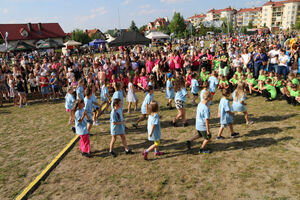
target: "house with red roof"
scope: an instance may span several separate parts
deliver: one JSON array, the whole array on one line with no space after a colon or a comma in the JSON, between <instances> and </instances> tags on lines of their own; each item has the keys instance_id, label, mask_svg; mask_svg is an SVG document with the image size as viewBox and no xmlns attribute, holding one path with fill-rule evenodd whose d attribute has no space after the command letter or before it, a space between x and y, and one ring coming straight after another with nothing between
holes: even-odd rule
<instances>
[{"instance_id":1,"label":"house with red roof","mask_svg":"<svg viewBox=\"0 0 300 200\"><path fill-rule=\"evenodd\" d=\"M168 18L166 17L162 18L158 18L154 20L156 21L150 22L148 23L147 27L147 31L153 31L157 30L157 28L161 26L162 27L168 26L169 22Z\"/></svg>"},{"instance_id":2,"label":"house with red roof","mask_svg":"<svg viewBox=\"0 0 300 200\"><path fill-rule=\"evenodd\" d=\"M29 23L25 24L0 24L0 39L5 40L6 31L8 33L8 37L7 38L8 44L12 46L16 44L19 40L21 40L31 45L35 46L35 45L38 41L43 40L50 38L60 43L63 43L63 39L65 38L66 34L58 23Z\"/></svg>"},{"instance_id":3,"label":"house with red roof","mask_svg":"<svg viewBox=\"0 0 300 200\"><path fill-rule=\"evenodd\" d=\"M236 24L236 16L237 10L229 6L229 7L222 9L212 9L207 12L206 15L205 21L219 21L223 18L225 18L235 26Z\"/></svg>"},{"instance_id":4,"label":"house with red roof","mask_svg":"<svg viewBox=\"0 0 300 200\"><path fill-rule=\"evenodd\" d=\"M206 17L206 14L195 14L195 15L188 18L187 17L187 21L191 23L192 24L194 25L192 26L196 26L198 25L204 21Z\"/></svg>"},{"instance_id":5,"label":"house with red roof","mask_svg":"<svg viewBox=\"0 0 300 200\"><path fill-rule=\"evenodd\" d=\"M85 31L88 35L90 37L96 36L97 38L94 39L98 39L105 40L106 38L105 34L98 29L96 27L95 29L91 29L91 30L86 29Z\"/></svg>"}]
</instances>

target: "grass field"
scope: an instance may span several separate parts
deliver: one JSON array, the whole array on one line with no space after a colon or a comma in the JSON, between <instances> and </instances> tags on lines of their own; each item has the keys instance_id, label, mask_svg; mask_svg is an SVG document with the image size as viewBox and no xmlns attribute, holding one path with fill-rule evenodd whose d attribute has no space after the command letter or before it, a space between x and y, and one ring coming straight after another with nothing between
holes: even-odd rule
<instances>
[{"instance_id":1,"label":"grass field","mask_svg":"<svg viewBox=\"0 0 300 200\"><path fill-rule=\"evenodd\" d=\"M194 143L192 152L188 152L184 143L196 133L194 127L196 107L192 107L188 99L187 109L189 126L185 128L181 127L173 128L170 124L171 119L177 114L177 110L166 110L165 93L155 92L154 99L160 101L162 133L161 150L167 154L156 159L151 152L148 161L143 160L141 152L151 144L147 140L146 121L142 122L140 128L136 129L132 128L131 123L137 120L141 113L137 112L125 116L128 128L127 135L128 144L136 154L132 155L125 155L119 139L116 144L117 159L110 157L108 153L109 142L111 138L109 130L109 114L101 116L101 125L92 129L91 146L94 156L90 158L84 158L79 154L78 143L41 185L29 198L34 199L260 199L269 200L300 199L300 122L300 107L295 107L288 105L283 101L266 102L262 97L249 97L247 101L249 114L255 124L246 126L243 115L236 115L234 121L234 129L241 133L241 137L234 139L229 138L230 133L227 128L224 133L226 140L216 142L215 137L219 127L219 120L217 116L217 109L220 96L218 91L211 109L211 130L213 134L213 139L209 146L213 153L209 155L199 155L198 152L202 139ZM35 103L23 109L9 106L0 109L0 143L1 147L0 160L0 199L11 199L29 184L71 139L74 135L67 125L68 118L64 108L64 102L55 104L49 103ZM144 94L138 93L139 101L143 100Z\"/></svg>"}]
</instances>

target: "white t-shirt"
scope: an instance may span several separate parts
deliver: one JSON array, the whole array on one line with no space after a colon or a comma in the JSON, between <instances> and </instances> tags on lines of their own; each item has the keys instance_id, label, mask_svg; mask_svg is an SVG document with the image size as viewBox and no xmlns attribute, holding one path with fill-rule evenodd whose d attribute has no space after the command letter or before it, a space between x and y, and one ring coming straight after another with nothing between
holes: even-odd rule
<instances>
[{"instance_id":1,"label":"white t-shirt","mask_svg":"<svg viewBox=\"0 0 300 200\"><path fill-rule=\"evenodd\" d=\"M280 54L278 59L279 61L279 66L287 66L287 62L289 58L287 55L283 55L282 57Z\"/></svg>"},{"instance_id":2,"label":"white t-shirt","mask_svg":"<svg viewBox=\"0 0 300 200\"><path fill-rule=\"evenodd\" d=\"M200 44L201 48L205 48L204 47L205 42L202 40L201 39Z\"/></svg>"},{"instance_id":3,"label":"white t-shirt","mask_svg":"<svg viewBox=\"0 0 300 200\"><path fill-rule=\"evenodd\" d=\"M28 79L28 83L29 82L31 87L36 87L36 80L34 79Z\"/></svg>"},{"instance_id":4,"label":"white t-shirt","mask_svg":"<svg viewBox=\"0 0 300 200\"><path fill-rule=\"evenodd\" d=\"M250 54L242 54L241 56L243 61L244 67L246 67L246 65L250 59Z\"/></svg>"},{"instance_id":5,"label":"white t-shirt","mask_svg":"<svg viewBox=\"0 0 300 200\"><path fill-rule=\"evenodd\" d=\"M270 63L273 64L277 64L278 63L276 55L279 55L279 50L276 50L274 49L269 52L270 58Z\"/></svg>"}]
</instances>

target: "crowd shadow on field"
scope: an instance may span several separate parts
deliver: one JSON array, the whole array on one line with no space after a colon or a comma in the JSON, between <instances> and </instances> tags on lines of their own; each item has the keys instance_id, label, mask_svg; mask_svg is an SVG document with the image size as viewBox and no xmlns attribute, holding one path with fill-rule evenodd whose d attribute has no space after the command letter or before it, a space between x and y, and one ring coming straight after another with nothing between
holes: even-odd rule
<instances>
[{"instance_id":1,"label":"crowd shadow on field","mask_svg":"<svg viewBox=\"0 0 300 200\"><path fill-rule=\"evenodd\" d=\"M291 126L287 127L280 128L276 127L271 127L265 128L254 130L249 131L248 133L243 135L244 136L249 137L253 137L260 136L268 134L277 134L284 131L291 129L295 129L297 127L295 126Z\"/></svg>"},{"instance_id":2,"label":"crowd shadow on field","mask_svg":"<svg viewBox=\"0 0 300 200\"><path fill-rule=\"evenodd\" d=\"M273 122L286 120L293 117L297 116L296 112L291 114L283 115L278 115L276 116L272 115L268 115L257 117L251 117L249 118L255 122L253 123L269 122ZM245 124L245 119L243 114L239 114L234 116L234 124Z\"/></svg>"}]
</instances>

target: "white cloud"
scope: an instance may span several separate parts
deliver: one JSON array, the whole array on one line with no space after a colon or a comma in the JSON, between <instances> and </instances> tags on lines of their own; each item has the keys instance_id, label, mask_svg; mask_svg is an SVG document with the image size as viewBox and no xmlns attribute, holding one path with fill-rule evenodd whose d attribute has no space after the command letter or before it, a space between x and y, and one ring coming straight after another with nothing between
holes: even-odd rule
<instances>
[{"instance_id":1,"label":"white cloud","mask_svg":"<svg viewBox=\"0 0 300 200\"><path fill-rule=\"evenodd\" d=\"M263 1L259 0L255 0L257 1L247 1L246 6L248 7L257 6L261 6L263 3Z\"/></svg>"},{"instance_id":2,"label":"white cloud","mask_svg":"<svg viewBox=\"0 0 300 200\"><path fill-rule=\"evenodd\" d=\"M150 8L152 6L150 4L146 4L139 7L142 9Z\"/></svg>"},{"instance_id":3,"label":"white cloud","mask_svg":"<svg viewBox=\"0 0 300 200\"><path fill-rule=\"evenodd\" d=\"M2 14L7 14L8 13L8 9L6 8L0 8L0 12L4 13Z\"/></svg>"},{"instance_id":4,"label":"white cloud","mask_svg":"<svg viewBox=\"0 0 300 200\"><path fill-rule=\"evenodd\" d=\"M133 1L131 0L125 0L120 4L123 5L127 5L131 3Z\"/></svg>"},{"instance_id":5,"label":"white cloud","mask_svg":"<svg viewBox=\"0 0 300 200\"><path fill-rule=\"evenodd\" d=\"M97 15L103 15L107 13L108 12L105 7L98 7L100 8L91 9L91 12Z\"/></svg>"},{"instance_id":6,"label":"white cloud","mask_svg":"<svg viewBox=\"0 0 300 200\"><path fill-rule=\"evenodd\" d=\"M171 4L178 3L182 3L187 1L189 0L160 0L161 3Z\"/></svg>"}]
</instances>

